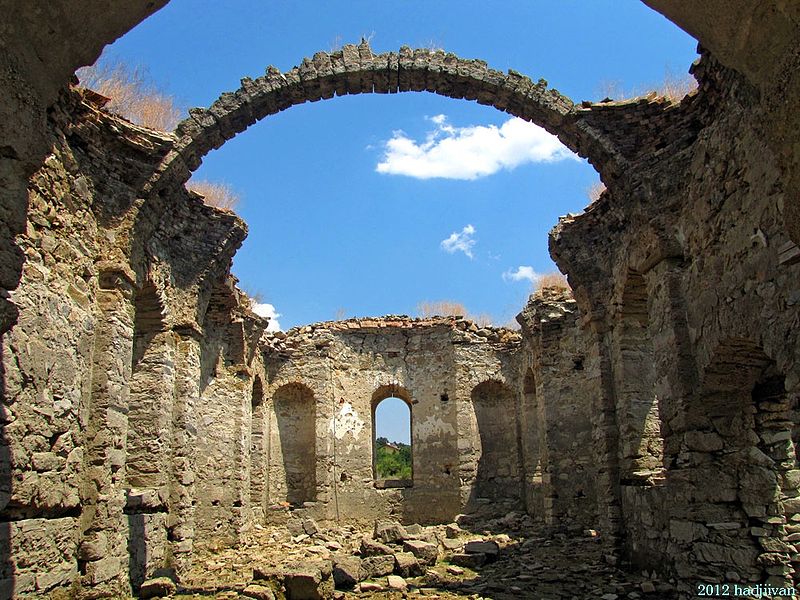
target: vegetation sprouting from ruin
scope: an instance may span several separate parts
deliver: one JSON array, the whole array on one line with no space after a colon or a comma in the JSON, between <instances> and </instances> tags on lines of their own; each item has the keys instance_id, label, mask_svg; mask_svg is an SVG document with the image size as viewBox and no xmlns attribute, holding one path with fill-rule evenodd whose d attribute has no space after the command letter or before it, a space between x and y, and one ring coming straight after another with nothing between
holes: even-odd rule
<instances>
[{"instance_id":1,"label":"vegetation sprouting from ruin","mask_svg":"<svg viewBox=\"0 0 800 600\"><path fill-rule=\"evenodd\" d=\"M400 442L390 442L386 437L380 437L376 439L376 472L379 479L395 479L410 480L412 477L411 446Z\"/></svg>"}]
</instances>

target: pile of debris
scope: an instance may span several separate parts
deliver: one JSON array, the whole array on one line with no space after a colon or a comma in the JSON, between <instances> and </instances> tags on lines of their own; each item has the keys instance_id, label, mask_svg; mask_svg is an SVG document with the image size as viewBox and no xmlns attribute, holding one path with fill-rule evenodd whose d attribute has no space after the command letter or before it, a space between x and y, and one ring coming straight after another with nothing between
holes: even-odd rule
<instances>
[{"instance_id":1,"label":"pile of debris","mask_svg":"<svg viewBox=\"0 0 800 600\"><path fill-rule=\"evenodd\" d=\"M207 548L190 577L181 586L179 598L214 596L221 600L341 600L359 598L505 599L518 598L541 598L547 600L593 597L605 600L658 600L676 597L674 584L659 581L655 573L632 575L619 570L617 556L593 529L575 535L535 530L529 516L513 512L502 519L479 523L465 515L452 524L423 527L417 524L404 526L392 520L378 520L369 532L352 525L323 530L312 519L294 520L286 527L258 528L240 548L213 551ZM145 584L140 593L143 598L161 595L147 591L161 589L154 580Z\"/></svg>"}]
</instances>

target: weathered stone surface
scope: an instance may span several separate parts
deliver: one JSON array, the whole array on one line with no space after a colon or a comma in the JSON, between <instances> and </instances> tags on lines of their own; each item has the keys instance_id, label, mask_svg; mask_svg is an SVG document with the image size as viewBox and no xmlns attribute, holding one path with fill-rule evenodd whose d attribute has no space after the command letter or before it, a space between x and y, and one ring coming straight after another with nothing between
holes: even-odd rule
<instances>
[{"instance_id":1,"label":"weathered stone surface","mask_svg":"<svg viewBox=\"0 0 800 600\"><path fill-rule=\"evenodd\" d=\"M334 586L332 581L328 579L324 580L319 580L316 572L303 571L301 572L287 574L282 581L286 589L287 598L294 600L325 600L332 598Z\"/></svg>"},{"instance_id":2,"label":"weathered stone surface","mask_svg":"<svg viewBox=\"0 0 800 600\"><path fill-rule=\"evenodd\" d=\"M438 545L433 544L417 540L408 540L403 543L403 549L408 552L412 553L416 557L422 562L426 564L433 564L436 562L438 555Z\"/></svg>"},{"instance_id":3,"label":"weathered stone surface","mask_svg":"<svg viewBox=\"0 0 800 600\"><path fill-rule=\"evenodd\" d=\"M365 537L361 539L360 550L360 554L364 557L382 555L388 555L394 553L391 547L375 540L369 537Z\"/></svg>"},{"instance_id":4,"label":"weathered stone surface","mask_svg":"<svg viewBox=\"0 0 800 600\"><path fill-rule=\"evenodd\" d=\"M499 552L499 546L496 541L474 540L467 542L464 546L464 552L471 554L475 554L480 553L489 556L496 556Z\"/></svg>"},{"instance_id":5,"label":"weathered stone surface","mask_svg":"<svg viewBox=\"0 0 800 600\"><path fill-rule=\"evenodd\" d=\"M396 522L383 520L376 521L373 535L374 539L384 543L396 543L401 542L409 537L403 526Z\"/></svg>"},{"instance_id":6,"label":"weathered stone surface","mask_svg":"<svg viewBox=\"0 0 800 600\"><path fill-rule=\"evenodd\" d=\"M336 589L346 589L352 587L361 580L362 570L362 562L359 557L349 556L338 556L334 558L332 572Z\"/></svg>"},{"instance_id":7,"label":"weathered stone surface","mask_svg":"<svg viewBox=\"0 0 800 600\"><path fill-rule=\"evenodd\" d=\"M271 588L264 586L255 584L251 584L244 588L242 595L248 598L252 598L256 600L275 600L275 595Z\"/></svg>"},{"instance_id":8,"label":"weathered stone surface","mask_svg":"<svg viewBox=\"0 0 800 600\"><path fill-rule=\"evenodd\" d=\"M796 9L768 2L751 14L744 38L730 29L742 7L658 6L700 37L707 50L693 69L700 89L679 103L653 96L633 101L575 105L543 83L440 52L408 49L376 56L366 43L319 55L284 75L273 69L205 109L193 110L174 136L144 130L104 112L96 94L62 89L75 67L155 6L134 2L116 16L56 0L45 12L24 3L11 9L3 66L3 198L0 204L0 316L4 397L0 498L7 562L2 578L3 596L41 596L80 585L93 595L118 596L163 570L184 573L202 546L232 545L266 519L299 521L295 545L319 537L325 520L397 516L426 523L447 522L460 512L500 514L491 528L519 528L522 507L556 531L593 529L620 538L629 556L682 582L725 576L732 581L784 581L793 574L789 522L797 523L800 476L796 467L798 362L798 134L797 99L800 88ZM247 231L241 219L206 206L182 187L203 156L267 114L336 93L424 90L477 100L541 124L593 162L608 188L584 213L564 217L551 234L550 252L571 283L575 293L538 292L520 314L523 335L454 318L414 319L391 317L323 324L261 339L263 326L229 276L230 259ZM413 487L377 490L368 454L373 394L400 385L413 404L417 451ZM86 16L86 35L64 39L69 26ZM357 398L329 411L338 389ZM323 557L328 550L320 538L308 553ZM528 540L526 552L553 539ZM609 550L605 567L623 563ZM625 590L601 590L621 598Z\"/></svg>"},{"instance_id":9,"label":"weathered stone surface","mask_svg":"<svg viewBox=\"0 0 800 600\"><path fill-rule=\"evenodd\" d=\"M380 555L376 556L371 556L363 559L361 565L362 574L363 578L374 578L388 575L393 573L395 565L395 559L393 555Z\"/></svg>"},{"instance_id":10,"label":"weathered stone surface","mask_svg":"<svg viewBox=\"0 0 800 600\"><path fill-rule=\"evenodd\" d=\"M406 578L419 576L423 573L424 569L415 555L409 552L394 553L395 565L395 572L399 575Z\"/></svg>"},{"instance_id":11,"label":"weathered stone surface","mask_svg":"<svg viewBox=\"0 0 800 600\"><path fill-rule=\"evenodd\" d=\"M408 587L407 583L402 577L395 575L389 575L387 578L387 587L390 589L402 591L406 591Z\"/></svg>"},{"instance_id":12,"label":"weathered stone surface","mask_svg":"<svg viewBox=\"0 0 800 600\"><path fill-rule=\"evenodd\" d=\"M166 577L157 577L159 578L150 579L143 582L139 589L139 596L142 598L150 598L173 595L176 592L177 588L176 584L170 579Z\"/></svg>"}]
</instances>

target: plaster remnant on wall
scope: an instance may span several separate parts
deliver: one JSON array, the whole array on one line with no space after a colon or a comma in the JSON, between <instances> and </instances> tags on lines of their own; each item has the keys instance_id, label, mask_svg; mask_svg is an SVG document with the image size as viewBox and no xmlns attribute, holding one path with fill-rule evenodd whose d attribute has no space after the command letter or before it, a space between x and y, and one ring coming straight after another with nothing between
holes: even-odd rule
<instances>
[{"instance_id":1,"label":"plaster remnant on wall","mask_svg":"<svg viewBox=\"0 0 800 600\"><path fill-rule=\"evenodd\" d=\"M345 402L341 407L336 417L330 421L329 429L330 433L334 435L337 440L344 440L348 433L351 435L354 441L358 440L362 431L365 426L365 421L361 419L355 409L349 402Z\"/></svg>"},{"instance_id":2,"label":"plaster remnant on wall","mask_svg":"<svg viewBox=\"0 0 800 600\"><path fill-rule=\"evenodd\" d=\"M456 432L452 424L446 422L437 416L429 415L425 420L415 425L415 438L431 441L428 439L444 435L455 435Z\"/></svg>"}]
</instances>

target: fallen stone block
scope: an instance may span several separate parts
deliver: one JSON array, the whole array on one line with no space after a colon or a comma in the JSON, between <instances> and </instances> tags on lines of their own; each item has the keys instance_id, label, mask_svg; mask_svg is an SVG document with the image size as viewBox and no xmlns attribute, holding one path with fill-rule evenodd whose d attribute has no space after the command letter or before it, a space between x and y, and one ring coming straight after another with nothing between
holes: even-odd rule
<instances>
[{"instance_id":1,"label":"fallen stone block","mask_svg":"<svg viewBox=\"0 0 800 600\"><path fill-rule=\"evenodd\" d=\"M466 543L464 547L464 551L469 554L476 554L478 553L486 555L488 557L496 557L499 553L499 544L494 541L473 540Z\"/></svg>"},{"instance_id":2,"label":"fallen stone block","mask_svg":"<svg viewBox=\"0 0 800 600\"><path fill-rule=\"evenodd\" d=\"M302 522L302 526L305 533L310 536L313 536L319 533L319 528L316 522L312 519L307 519Z\"/></svg>"},{"instance_id":3,"label":"fallen stone block","mask_svg":"<svg viewBox=\"0 0 800 600\"><path fill-rule=\"evenodd\" d=\"M464 542L460 540L456 539L443 539L442 544L445 549L449 551L458 551L462 549Z\"/></svg>"},{"instance_id":4,"label":"fallen stone block","mask_svg":"<svg viewBox=\"0 0 800 600\"><path fill-rule=\"evenodd\" d=\"M395 575L389 575L387 578L387 586L391 589L402 591L406 591L408 587L406 581L402 577Z\"/></svg>"},{"instance_id":5,"label":"fallen stone block","mask_svg":"<svg viewBox=\"0 0 800 600\"><path fill-rule=\"evenodd\" d=\"M395 562L395 573L404 577L414 577L422 575L423 569L416 556L408 551L394 554Z\"/></svg>"},{"instance_id":6,"label":"fallen stone block","mask_svg":"<svg viewBox=\"0 0 800 600\"><path fill-rule=\"evenodd\" d=\"M395 559L393 555L383 555L381 556L372 556L363 559L361 565L363 577L369 579L388 575L393 573L395 564Z\"/></svg>"},{"instance_id":7,"label":"fallen stone block","mask_svg":"<svg viewBox=\"0 0 800 600\"><path fill-rule=\"evenodd\" d=\"M361 542L360 553L362 557L375 556L393 554L394 550L387 545L371 539L367 537L363 537Z\"/></svg>"},{"instance_id":8,"label":"fallen stone block","mask_svg":"<svg viewBox=\"0 0 800 600\"><path fill-rule=\"evenodd\" d=\"M408 540L403 543L403 549L407 552L411 553L424 563L430 565L435 564L438 557L438 545L433 544L419 540Z\"/></svg>"},{"instance_id":9,"label":"fallen stone block","mask_svg":"<svg viewBox=\"0 0 800 600\"><path fill-rule=\"evenodd\" d=\"M252 598L256 600L275 600L275 595L271 588L265 586L254 584L249 585L242 591L242 595L248 598Z\"/></svg>"},{"instance_id":10,"label":"fallen stone block","mask_svg":"<svg viewBox=\"0 0 800 600\"><path fill-rule=\"evenodd\" d=\"M404 527L395 521L387 520L377 520L375 523L373 538L384 543L395 543L402 542L410 537Z\"/></svg>"},{"instance_id":11,"label":"fallen stone block","mask_svg":"<svg viewBox=\"0 0 800 600\"><path fill-rule=\"evenodd\" d=\"M486 563L487 559L486 555L481 553L458 553L460 554L455 554L450 558L450 562L458 566L474 569L484 565Z\"/></svg>"},{"instance_id":12,"label":"fallen stone block","mask_svg":"<svg viewBox=\"0 0 800 600\"><path fill-rule=\"evenodd\" d=\"M454 523L452 524L448 524L445 528L445 533L446 537L451 539L456 538L464 531L456 524Z\"/></svg>"},{"instance_id":13,"label":"fallen stone block","mask_svg":"<svg viewBox=\"0 0 800 600\"><path fill-rule=\"evenodd\" d=\"M361 579L362 565L362 561L359 557L351 556L334 557L333 571L332 572L336 589L344 589L351 588L357 584Z\"/></svg>"},{"instance_id":14,"label":"fallen stone block","mask_svg":"<svg viewBox=\"0 0 800 600\"><path fill-rule=\"evenodd\" d=\"M173 595L177 590L176 584L172 580L167 577L160 577L144 581L139 589L139 597L144 599L165 596Z\"/></svg>"},{"instance_id":15,"label":"fallen stone block","mask_svg":"<svg viewBox=\"0 0 800 600\"><path fill-rule=\"evenodd\" d=\"M456 576L463 575L465 571L464 570L464 569L458 566L454 565L449 565L446 570L449 574L456 575Z\"/></svg>"},{"instance_id":16,"label":"fallen stone block","mask_svg":"<svg viewBox=\"0 0 800 600\"><path fill-rule=\"evenodd\" d=\"M363 582L359 584L357 591L362 592L376 592L381 591L384 589L382 585L374 582Z\"/></svg>"},{"instance_id":17,"label":"fallen stone block","mask_svg":"<svg viewBox=\"0 0 800 600\"><path fill-rule=\"evenodd\" d=\"M334 589L334 582L332 576L332 566L331 561L319 560L295 564L285 565L279 567L269 566L256 566L253 570L253 579L279 582L285 588L287 600L327 600L332 597Z\"/></svg>"},{"instance_id":18,"label":"fallen stone block","mask_svg":"<svg viewBox=\"0 0 800 600\"><path fill-rule=\"evenodd\" d=\"M334 584L329 571L327 576L318 568L311 567L301 570L284 573L282 582L286 590L287 600L327 600L333 596Z\"/></svg>"}]
</instances>

